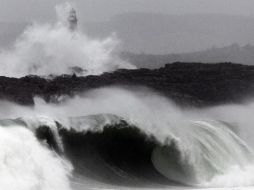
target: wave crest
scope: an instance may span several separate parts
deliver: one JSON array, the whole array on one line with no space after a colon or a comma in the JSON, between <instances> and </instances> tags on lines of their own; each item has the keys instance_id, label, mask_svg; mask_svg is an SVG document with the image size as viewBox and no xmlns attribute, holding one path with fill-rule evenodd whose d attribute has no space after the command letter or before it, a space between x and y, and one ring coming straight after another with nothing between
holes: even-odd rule
<instances>
[{"instance_id":1,"label":"wave crest","mask_svg":"<svg viewBox=\"0 0 254 190\"><path fill-rule=\"evenodd\" d=\"M221 186L234 186L234 183L228 184L222 184L221 179L233 174L228 173L237 171L232 169L238 167L238 172L248 172L249 166L253 165L254 156L252 150L234 133L230 130L228 125L222 122L216 121L189 121L188 127L184 130L177 131L177 125L174 130L170 130L171 134L162 141L156 132L147 132L142 126L138 126L123 118L114 115L106 114L97 115L74 118L69 118L69 126L67 127L56 122L59 135L61 138L65 154L71 161L78 172L85 176L112 183L130 184L131 181L136 184L140 183L144 184L150 182L157 184L172 184L173 182L189 185L214 187ZM250 178L245 184L253 185L254 179ZM47 141L54 147L53 141ZM241 181L234 179L236 183L241 183ZM234 176L238 176L235 172Z\"/></svg>"}]
</instances>

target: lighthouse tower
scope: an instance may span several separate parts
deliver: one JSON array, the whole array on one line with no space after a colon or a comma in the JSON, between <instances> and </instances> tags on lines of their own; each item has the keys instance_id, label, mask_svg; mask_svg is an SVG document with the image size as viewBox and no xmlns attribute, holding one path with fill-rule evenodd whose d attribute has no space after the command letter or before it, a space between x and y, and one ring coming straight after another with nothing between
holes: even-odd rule
<instances>
[{"instance_id":1,"label":"lighthouse tower","mask_svg":"<svg viewBox=\"0 0 254 190\"><path fill-rule=\"evenodd\" d=\"M74 8L72 8L69 13L68 20L68 26L71 31L76 31L78 26L78 21L76 11Z\"/></svg>"}]
</instances>

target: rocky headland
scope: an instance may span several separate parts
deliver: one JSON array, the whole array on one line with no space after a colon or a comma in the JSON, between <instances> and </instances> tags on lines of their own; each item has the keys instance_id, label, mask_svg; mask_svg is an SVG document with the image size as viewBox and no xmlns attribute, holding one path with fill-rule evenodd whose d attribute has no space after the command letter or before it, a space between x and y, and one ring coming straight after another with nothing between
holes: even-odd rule
<instances>
[{"instance_id":1,"label":"rocky headland","mask_svg":"<svg viewBox=\"0 0 254 190\"><path fill-rule=\"evenodd\" d=\"M99 76L93 76L79 77L75 74L58 76L48 79L37 76L28 76L21 78L16 78L0 77L0 99L11 101L24 105L34 105L34 96L39 96L47 102L57 102L60 96L64 96L71 97L91 89L102 87L115 86L120 86L126 88L141 88L146 87L155 91L171 99L181 106L208 106L229 103L241 103L252 98L254 91L254 66L250 66L230 63L207 64L197 63L181 63L177 62L172 64L166 64L163 68L151 70L149 69L125 70L120 70L110 73L105 73Z\"/></svg>"}]
</instances>

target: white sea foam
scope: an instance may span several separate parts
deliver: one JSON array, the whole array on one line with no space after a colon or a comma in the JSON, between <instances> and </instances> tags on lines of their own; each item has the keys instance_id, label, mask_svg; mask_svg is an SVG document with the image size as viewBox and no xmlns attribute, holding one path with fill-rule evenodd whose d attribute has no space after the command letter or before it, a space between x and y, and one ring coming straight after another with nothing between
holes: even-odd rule
<instances>
[{"instance_id":1,"label":"white sea foam","mask_svg":"<svg viewBox=\"0 0 254 190\"><path fill-rule=\"evenodd\" d=\"M7 190L54 190L58 189L65 190L69 190L70 186L68 177L69 177L71 170L71 166L65 161L61 158L57 156L52 152L41 145L37 140L32 132L27 129L21 127L17 125L18 126L4 127L0 127L0 189Z\"/></svg>"},{"instance_id":2,"label":"white sea foam","mask_svg":"<svg viewBox=\"0 0 254 190\"><path fill-rule=\"evenodd\" d=\"M58 17L58 21L53 24L41 24L35 23L27 28L21 36L17 40L13 47L8 50L0 50L0 75L15 77L20 77L31 74L43 76L65 74L72 74L77 67L80 75L96 75L105 72L110 72L122 68L134 69L135 67L126 61L120 59L117 53L117 48L120 42L115 35L109 36L108 38L100 40L96 39L92 39L80 30L73 31L69 29L67 21L68 15L72 6L67 3L62 5L58 5L56 8Z\"/></svg>"},{"instance_id":3,"label":"white sea foam","mask_svg":"<svg viewBox=\"0 0 254 190\"><path fill-rule=\"evenodd\" d=\"M37 99L34 108L25 107L5 102L0 102L1 109L0 118L30 117L35 118L39 115L44 115L57 120L62 123L66 128L70 127L68 117L86 116L106 113L117 115L136 125L146 133L155 136L160 143L169 145L174 142L181 154L181 160L183 165L187 166L186 174L191 174L193 178L189 181L184 178L177 178L177 181L202 187L233 187L250 186L254 184L254 177L251 175L253 166L253 152L250 146L252 139L246 139L242 135L242 139L230 130L236 123L236 130L240 134L244 131L251 133L251 129L252 117L245 117L252 114L254 108L253 104L238 106L240 105L223 106L206 109L184 109L180 108L173 103L157 94L146 90L146 92L137 90L133 91L116 88L103 88L87 92L80 96L73 98L61 103L60 105L48 104L41 100ZM87 130L96 124L94 123L90 126L87 122L83 125L79 124L76 129L79 130ZM168 174L161 170L157 163L154 163L159 171L167 176ZM237 116L231 117L234 112ZM171 173L168 177L172 179ZM164 169L168 168L164 165ZM101 119L96 120L101 122ZM169 167L168 170L173 169Z\"/></svg>"}]
</instances>

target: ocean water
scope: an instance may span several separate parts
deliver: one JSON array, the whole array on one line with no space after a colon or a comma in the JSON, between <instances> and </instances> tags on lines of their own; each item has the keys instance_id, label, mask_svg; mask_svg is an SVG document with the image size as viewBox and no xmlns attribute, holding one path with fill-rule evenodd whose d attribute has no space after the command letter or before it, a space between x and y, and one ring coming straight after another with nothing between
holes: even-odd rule
<instances>
[{"instance_id":1,"label":"ocean water","mask_svg":"<svg viewBox=\"0 0 254 190\"><path fill-rule=\"evenodd\" d=\"M57 190L134 189L210 189L237 190L254 189L254 163L253 118L254 104L250 102L244 105L225 105L203 109L178 107L174 102L151 91L137 88L133 91L113 87L92 90L76 96L72 98L60 97L58 104L50 104L35 96L35 107L22 106L0 100L0 190ZM19 77L31 74L43 76L65 74L73 74L73 68L80 70L80 75L98 75L105 72L110 72L120 68L135 69L132 64L120 59L116 52L116 48L119 43L118 39L113 35L103 40L91 39L79 30L71 31L66 26L66 17L72 8L69 3L57 7L59 20L54 24L35 24L28 28L11 49L0 51L0 75Z\"/></svg>"},{"instance_id":2,"label":"ocean water","mask_svg":"<svg viewBox=\"0 0 254 190\"><path fill-rule=\"evenodd\" d=\"M144 98L129 102L124 106L118 106L118 112L120 116L115 114L116 110L110 110L111 105L92 100L86 96L83 98L77 99L61 105L52 105L37 101L35 108L30 108L7 103L1 104L8 107L11 114L25 113L30 116L23 116L16 119L1 119L0 124L1 169L0 176L0 189L19 189L30 190L34 189L49 190L62 189L70 190L93 189L205 189L252 189L254 178L253 174L254 168L254 155L251 146L233 131L234 127L229 122L213 119L190 119L182 121L182 118L189 116L172 105L159 104L163 97L156 99L149 97L148 103ZM82 116L63 117L63 113L59 114L58 110L65 113L75 107L75 101L82 102L85 110L92 103L85 102L88 100L101 105L97 110L101 110L100 114L88 114L83 111L86 115ZM98 94L103 95L107 102L115 98L109 95L109 90L113 95L117 91L131 96L135 93L120 89L100 89ZM153 111L160 111L160 115L152 116L148 113L140 112L142 108L150 111L154 115ZM137 111L128 109L134 102L140 114L131 115ZM40 113L44 112L53 116L31 115L31 113ZM166 117L162 113L166 111L172 114L173 109L175 115ZM177 118L172 124L167 122ZM88 108L88 112L96 112ZM97 92L92 92L94 98Z\"/></svg>"}]
</instances>

